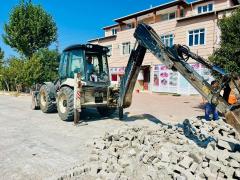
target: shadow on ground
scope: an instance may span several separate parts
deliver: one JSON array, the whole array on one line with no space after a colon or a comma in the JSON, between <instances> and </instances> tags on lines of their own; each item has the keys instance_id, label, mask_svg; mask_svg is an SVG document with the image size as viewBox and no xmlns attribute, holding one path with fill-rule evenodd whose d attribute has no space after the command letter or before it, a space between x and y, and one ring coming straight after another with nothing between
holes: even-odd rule
<instances>
[{"instance_id":1,"label":"shadow on ground","mask_svg":"<svg viewBox=\"0 0 240 180\"><path fill-rule=\"evenodd\" d=\"M175 125L166 124L156 117L150 114L148 114L130 115L129 112L125 112L124 115L123 122L130 122L142 120L146 120L156 124L167 126L169 129L174 127L183 129L184 135L186 137L200 147L205 148L207 147L209 143L217 141L211 136L207 136L207 134L198 134L195 129L193 125L191 125L190 121L186 119L182 122L184 123L179 123ZM102 117L95 108L90 108L88 109L83 109L80 116L81 120L87 122L106 120L110 118L114 120L119 120L118 117L118 111L117 111L109 117ZM199 119L202 117L198 117Z\"/></svg>"},{"instance_id":2,"label":"shadow on ground","mask_svg":"<svg viewBox=\"0 0 240 180\"><path fill-rule=\"evenodd\" d=\"M197 133L195 127L191 124L189 120L184 120L183 123L179 123L175 125L166 124L156 117L150 114L146 114L134 115L130 116L129 112L125 112L124 114L124 118L121 122L130 122L142 120L146 120L156 124L159 124L165 126L169 129L176 127L175 129L180 127L183 131L184 136L186 137L200 147L205 148L207 147L209 143L217 141L213 138L213 137L206 134ZM120 121L118 118L118 113L117 111L109 117L102 117L95 108L88 108L90 109L85 109L81 111L80 119L85 122L89 122L106 120L110 118L114 120L118 120ZM202 117L197 117L200 118Z\"/></svg>"}]
</instances>

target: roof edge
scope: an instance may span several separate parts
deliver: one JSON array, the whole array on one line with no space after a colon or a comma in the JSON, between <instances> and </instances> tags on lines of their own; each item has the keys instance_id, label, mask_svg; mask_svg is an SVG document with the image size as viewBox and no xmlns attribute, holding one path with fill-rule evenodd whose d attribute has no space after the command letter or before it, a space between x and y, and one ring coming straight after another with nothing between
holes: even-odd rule
<instances>
[{"instance_id":1,"label":"roof edge","mask_svg":"<svg viewBox=\"0 0 240 180\"><path fill-rule=\"evenodd\" d=\"M103 40L117 37L116 35L110 35L112 36L101 37L93 39L88 40L89 44L90 43L94 41L99 41Z\"/></svg>"},{"instance_id":2,"label":"roof edge","mask_svg":"<svg viewBox=\"0 0 240 180\"><path fill-rule=\"evenodd\" d=\"M130 15L124 16L113 20L118 23L124 20L130 19L135 17L138 16L146 14L152 12L152 11L162 9L173 6L180 4L188 5L188 3L184 0L175 0L171 1L167 3L162 4L151 8L136 12L137 13L128 14Z\"/></svg>"}]
</instances>

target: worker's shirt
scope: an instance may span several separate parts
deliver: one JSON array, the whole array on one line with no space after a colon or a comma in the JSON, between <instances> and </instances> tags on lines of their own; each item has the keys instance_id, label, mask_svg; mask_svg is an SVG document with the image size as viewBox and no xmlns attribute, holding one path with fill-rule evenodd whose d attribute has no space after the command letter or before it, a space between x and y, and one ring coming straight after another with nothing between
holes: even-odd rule
<instances>
[{"instance_id":1,"label":"worker's shirt","mask_svg":"<svg viewBox=\"0 0 240 180\"><path fill-rule=\"evenodd\" d=\"M91 74L90 75L92 74L94 69L93 64L87 63L87 74Z\"/></svg>"},{"instance_id":2,"label":"worker's shirt","mask_svg":"<svg viewBox=\"0 0 240 180\"><path fill-rule=\"evenodd\" d=\"M87 80L91 81L91 79L90 78L94 71L94 67L93 64L89 63L87 63Z\"/></svg>"}]
</instances>

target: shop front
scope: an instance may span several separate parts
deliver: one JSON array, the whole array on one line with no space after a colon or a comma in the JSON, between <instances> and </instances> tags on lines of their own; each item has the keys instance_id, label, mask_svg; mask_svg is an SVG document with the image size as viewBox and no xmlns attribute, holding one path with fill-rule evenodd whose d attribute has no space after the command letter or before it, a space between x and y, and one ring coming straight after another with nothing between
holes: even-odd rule
<instances>
[{"instance_id":1,"label":"shop front","mask_svg":"<svg viewBox=\"0 0 240 180\"><path fill-rule=\"evenodd\" d=\"M150 66L142 66L138 76L137 81L135 86L135 90L138 92L143 91L149 91L150 87ZM118 84L120 81L121 76L123 76L125 72L125 67L114 67L110 68L110 75L112 84Z\"/></svg>"},{"instance_id":2,"label":"shop front","mask_svg":"<svg viewBox=\"0 0 240 180\"><path fill-rule=\"evenodd\" d=\"M155 92L159 92L174 93L190 95L191 94L199 94L188 82L179 72L175 72L171 70L170 70L164 65L154 65L153 70L153 78L152 91ZM210 82L213 80L212 76L210 75L210 71L207 69L202 65L198 63L193 63L189 65L191 65L195 71L196 71L206 80Z\"/></svg>"}]
</instances>

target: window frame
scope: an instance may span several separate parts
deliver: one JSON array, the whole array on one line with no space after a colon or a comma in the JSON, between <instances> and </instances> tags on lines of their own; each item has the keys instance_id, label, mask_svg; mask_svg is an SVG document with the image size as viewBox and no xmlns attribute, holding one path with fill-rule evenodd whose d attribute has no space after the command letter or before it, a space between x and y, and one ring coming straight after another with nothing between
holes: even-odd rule
<instances>
[{"instance_id":1,"label":"window frame","mask_svg":"<svg viewBox=\"0 0 240 180\"><path fill-rule=\"evenodd\" d=\"M212 2L208 3L207 3L197 6L196 9L197 14L202 14L212 12L214 11L214 3ZM205 6L207 8L205 12L204 10ZM210 11L210 9L209 9L210 5L212 6ZM200 9L200 13L199 11Z\"/></svg>"},{"instance_id":2,"label":"window frame","mask_svg":"<svg viewBox=\"0 0 240 180\"><path fill-rule=\"evenodd\" d=\"M131 52L131 42L129 41L127 42L125 42L121 43L121 48L122 46L121 50L121 54L124 55L129 55ZM124 45L126 45L129 44L129 52L128 53L124 53Z\"/></svg>"},{"instance_id":3,"label":"window frame","mask_svg":"<svg viewBox=\"0 0 240 180\"><path fill-rule=\"evenodd\" d=\"M117 35L118 30L116 29L118 28L112 28L111 31L112 31L112 35Z\"/></svg>"},{"instance_id":4,"label":"window frame","mask_svg":"<svg viewBox=\"0 0 240 180\"><path fill-rule=\"evenodd\" d=\"M160 15L160 19L161 21L168 21L176 19L177 15L176 11L172 11L172 12L170 12L163 14ZM174 12L175 17L174 15L174 18L170 19L170 14L173 14ZM162 17L163 16L168 16L166 17L168 18L163 20Z\"/></svg>"},{"instance_id":5,"label":"window frame","mask_svg":"<svg viewBox=\"0 0 240 180\"><path fill-rule=\"evenodd\" d=\"M206 44L206 36L207 32L206 28L195 28L197 29L188 30L187 33L187 40L186 44L190 47L203 46L207 45ZM195 44L195 34L197 34L197 33L194 33L194 31L198 31L196 30L200 31L198 33L198 44ZM201 30L203 30L204 38L204 43L202 44L200 44L201 38L200 33L201 35ZM190 32L193 32L193 37L193 41L192 39L193 44L191 46L190 43Z\"/></svg>"},{"instance_id":6,"label":"window frame","mask_svg":"<svg viewBox=\"0 0 240 180\"><path fill-rule=\"evenodd\" d=\"M160 37L162 41L162 37L164 39L163 42L164 45L168 47L172 47L174 44L174 34L173 33L170 33L166 34L161 34L161 35ZM168 39L168 44L170 45L166 45L166 39ZM172 46L170 43L171 41L170 40L172 37Z\"/></svg>"}]
</instances>

